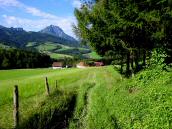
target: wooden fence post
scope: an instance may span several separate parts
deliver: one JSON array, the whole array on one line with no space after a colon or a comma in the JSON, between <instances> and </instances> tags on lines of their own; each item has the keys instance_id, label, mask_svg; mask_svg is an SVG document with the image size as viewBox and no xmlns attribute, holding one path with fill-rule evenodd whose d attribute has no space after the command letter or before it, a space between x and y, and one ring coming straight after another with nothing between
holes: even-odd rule
<instances>
[{"instance_id":1,"label":"wooden fence post","mask_svg":"<svg viewBox=\"0 0 172 129\"><path fill-rule=\"evenodd\" d=\"M49 95L50 93L49 89L48 78L46 76L45 82L46 94Z\"/></svg>"},{"instance_id":2,"label":"wooden fence post","mask_svg":"<svg viewBox=\"0 0 172 129\"><path fill-rule=\"evenodd\" d=\"M14 120L14 126L16 129L19 125L19 94L18 87L16 84L14 87L13 99L14 105L14 110L13 114Z\"/></svg>"}]
</instances>

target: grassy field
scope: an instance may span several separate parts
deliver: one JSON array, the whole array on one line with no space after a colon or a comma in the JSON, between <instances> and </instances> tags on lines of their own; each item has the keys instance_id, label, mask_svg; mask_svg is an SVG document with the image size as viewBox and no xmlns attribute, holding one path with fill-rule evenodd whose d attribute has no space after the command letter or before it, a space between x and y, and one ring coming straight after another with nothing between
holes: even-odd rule
<instances>
[{"instance_id":1,"label":"grassy field","mask_svg":"<svg viewBox=\"0 0 172 129\"><path fill-rule=\"evenodd\" d=\"M31 49L32 48L33 48L39 51L40 52L45 53L51 56L52 58L59 59L67 57L71 58L75 55L83 55L87 53L90 53L90 50L85 48L79 48L71 47L56 43L51 42L39 43L39 44L36 42L30 42L25 46Z\"/></svg>"},{"instance_id":2,"label":"grassy field","mask_svg":"<svg viewBox=\"0 0 172 129\"><path fill-rule=\"evenodd\" d=\"M2 43L0 43L0 48L8 49L9 48L13 48L11 47L10 47L6 45L5 45Z\"/></svg>"},{"instance_id":3,"label":"grassy field","mask_svg":"<svg viewBox=\"0 0 172 129\"><path fill-rule=\"evenodd\" d=\"M75 92L79 90L81 86L85 84L89 84L96 83L94 79L100 78L97 76L101 76L101 78L104 78L106 70L105 71L106 68L102 69L98 70L98 69L99 68L90 68L88 69L65 69L61 70L43 69L37 69L31 70L33 69L25 70L7 70L1 71L0 78L1 83L0 86L0 113L2 113L2 115L0 115L0 127L7 128L11 128L13 124L12 108L12 97L13 87L15 84L19 85L20 97L20 107L21 112L22 122L26 121L28 117L32 115L34 110L38 108L39 108L40 104L46 100L44 84L44 80L46 76L49 78L49 82L51 87L51 92L55 92L55 80L58 80L58 85L62 90L66 90L66 92L71 92L69 91ZM98 73L97 70L100 71Z\"/></svg>"},{"instance_id":4,"label":"grassy field","mask_svg":"<svg viewBox=\"0 0 172 129\"><path fill-rule=\"evenodd\" d=\"M92 52L84 55L86 56L93 59L101 59L103 57L99 56L96 52Z\"/></svg>"},{"instance_id":5,"label":"grassy field","mask_svg":"<svg viewBox=\"0 0 172 129\"><path fill-rule=\"evenodd\" d=\"M50 56L51 58L58 59L71 58L73 58L73 56L63 54L51 53Z\"/></svg>"},{"instance_id":6,"label":"grassy field","mask_svg":"<svg viewBox=\"0 0 172 129\"><path fill-rule=\"evenodd\" d=\"M29 129L46 128L52 128L59 127L63 128L68 127L71 129L129 129L168 129L172 128L172 78L171 80L172 72L163 71L159 68L150 69L141 72L132 79L124 79L114 70L112 66L107 67L80 69L63 69L55 70L49 69L7 70L1 71L0 78L0 128L8 129L13 127L13 112L12 97L13 87L15 84L19 85L20 99L20 105L21 129L25 128ZM46 75L49 80L51 96L46 96L44 83ZM58 83L58 88L55 87L55 83L56 79Z\"/></svg>"}]
</instances>

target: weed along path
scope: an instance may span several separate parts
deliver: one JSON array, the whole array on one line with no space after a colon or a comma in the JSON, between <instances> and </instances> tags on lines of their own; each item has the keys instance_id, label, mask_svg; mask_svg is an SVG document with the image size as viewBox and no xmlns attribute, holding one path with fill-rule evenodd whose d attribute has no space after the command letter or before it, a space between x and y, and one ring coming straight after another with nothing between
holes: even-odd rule
<instances>
[{"instance_id":1,"label":"weed along path","mask_svg":"<svg viewBox=\"0 0 172 129\"><path fill-rule=\"evenodd\" d=\"M14 127L13 110L13 93L14 85L18 85L19 95L19 128L64 128L68 127L71 128L79 128L85 127L89 124L89 119L92 115L94 109L95 99L99 99L102 97L96 93L99 92L99 88L104 90L110 90L115 80L114 78L118 78L120 76L115 72L113 72L112 67L103 67L101 68L73 69L53 70L49 69L11 70L5 70L1 71L0 78L0 128L8 129ZM51 95L47 96L45 86L45 77L49 78L48 79L50 94Z\"/></svg>"}]
</instances>

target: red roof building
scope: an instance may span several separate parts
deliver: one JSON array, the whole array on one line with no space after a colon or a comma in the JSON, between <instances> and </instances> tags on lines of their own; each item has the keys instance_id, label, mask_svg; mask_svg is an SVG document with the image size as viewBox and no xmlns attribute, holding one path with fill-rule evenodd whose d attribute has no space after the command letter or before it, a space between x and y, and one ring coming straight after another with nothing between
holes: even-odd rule
<instances>
[{"instance_id":1,"label":"red roof building","mask_svg":"<svg viewBox=\"0 0 172 129\"><path fill-rule=\"evenodd\" d=\"M81 63L77 64L77 68L83 68L90 67L84 62L79 62Z\"/></svg>"},{"instance_id":2,"label":"red roof building","mask_svg":"<svg viewBox=\"0 0 172 129\"><path fill-rule=\"evenodd\" d=\"M62 68L63 67L63 63L61 62L53 62L52 66L54 70L55 69Z\"/></svg>"},{"instance_id":3,"label":"red roof building","mask_svg":"<svg viewBox=\"0 0 172 129\"><path fill-rule=\"evenodd\" d=\"M102 62L94 62L95 66L97 67L104 66L104 63Z\"/></svg>"}]
</instances>

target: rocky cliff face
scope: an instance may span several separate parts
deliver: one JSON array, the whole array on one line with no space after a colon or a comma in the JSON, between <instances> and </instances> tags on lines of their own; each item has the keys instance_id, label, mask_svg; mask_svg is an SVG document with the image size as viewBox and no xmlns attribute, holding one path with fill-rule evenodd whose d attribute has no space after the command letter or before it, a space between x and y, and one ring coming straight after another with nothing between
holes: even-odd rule
<instances>
[{"instance_id":1,"label":"rocky cliff face","mask_svg":"<svg viewBox=\"0 0 172 129\"><path fill-rule=\"evenodd\" d=\"M39 32L48 34L61 38L74 42L77 42L77 40L70 36L64 33L64 32L60 27L52 25L48 26L44 29Z\"/></svg>"}]
</instances>

